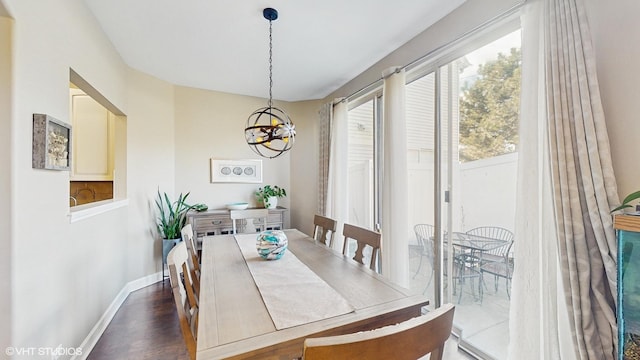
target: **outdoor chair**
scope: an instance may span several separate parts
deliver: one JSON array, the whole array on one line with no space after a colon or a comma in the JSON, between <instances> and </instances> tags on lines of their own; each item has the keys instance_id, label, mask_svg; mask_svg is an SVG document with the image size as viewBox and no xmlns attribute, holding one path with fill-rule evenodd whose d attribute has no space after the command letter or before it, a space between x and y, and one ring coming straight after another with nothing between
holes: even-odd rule
<instances>
[{"instance_id":1,"label":"outdoor chair","mask_svg":"<svg viewBox=\"0 0 640 360\"><path fill-rule=\"evenodd\" d=\"M506 229L499 227L494 227L486 226L484 227L478 227L467 231L467 234L505 241L505 245L487 251L482 253L480 261L480 270L483 275L483 282L485 273L494 276L494 286L496 293L498 290L498 281L500 277L505 278L507 295L510 299L510 290L513 271L513 259L511 256L511 251L514 241L514 237L512 232Z\"/></svg>"},{"instance_id":2,"label":"outdoor chair","mask_svg":"<svg viewBox=\"0 0 640 360\"><path fill-rule=\"evenodd\" d=\"M459 304L462 296L462 289L465 284L469 283L473 294L481 303L483 294L482 287L481 273L478 262L476 258L460 249L456 246L453 246L453 260L452 275L453 295L457 295ZM419 273L425 258L430 268L430 272L429 279L423 291L423 294L430 285L433 279L434 273L434 226L427 224L418 224L414 226L414 231L421 248L420 261L414 277ZM446 245L443 249L443 261L442 266L444 276L448 276L448 255ZM465 236L464 234L454 233L454 236Z\"/></svg>"}]
</instances>

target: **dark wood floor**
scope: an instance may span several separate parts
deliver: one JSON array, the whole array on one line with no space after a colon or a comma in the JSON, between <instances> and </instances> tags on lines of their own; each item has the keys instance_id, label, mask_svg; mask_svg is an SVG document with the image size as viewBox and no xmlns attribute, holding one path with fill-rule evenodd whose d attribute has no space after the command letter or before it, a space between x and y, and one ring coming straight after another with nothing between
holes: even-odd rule
<instances>
[{"instance_id":1,"label":"dark wood floor","mask_svg":"<svg viewBox=\"0 0 640 360\"><path fill-rule=\"evenodd\" d=\"M167 278L164 283L160 282L133 292L129 295L118 311L94 348L88 356L88 360L140 359L169 360L189 360L189 358L179 325L169 280ZM453 336L447 343L444 356L444 360L467 360L473 358L457 348L457 341Z\"/></svg>"},{"instance_id":2,"label":"dark wood floor","mask_svg":"<svg viewBox=\"0 0 640 360\"><path fill-rule=\"evenodd\" d=\"M89 355L87 360L140 359L155 359L188 360L189 358L180 328L168 278L164 283L160 282L133 292L129 295L112 320L96 345Z\"/></svg>"}]
</instances>

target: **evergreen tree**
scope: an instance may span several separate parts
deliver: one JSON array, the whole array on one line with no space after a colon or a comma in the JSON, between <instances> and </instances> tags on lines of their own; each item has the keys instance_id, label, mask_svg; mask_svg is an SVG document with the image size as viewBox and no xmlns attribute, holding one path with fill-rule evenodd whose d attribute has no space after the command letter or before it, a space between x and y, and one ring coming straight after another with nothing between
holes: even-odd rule
<instances>
[{"instance_id":1,"label":"evergreen tree","mask_svg":"<svg viewBox=\"0 0 640 360\"><path fill-rule=\"evenodd\" d=\"M521 78L521 54L520 49L512 48L509 55L499 54L497 59L479 66L478 73L479 78L469 86L465 84L460 102L460 160L464 162L515 152L518 144L519 107Z\"/></svg>"}]
</instances>

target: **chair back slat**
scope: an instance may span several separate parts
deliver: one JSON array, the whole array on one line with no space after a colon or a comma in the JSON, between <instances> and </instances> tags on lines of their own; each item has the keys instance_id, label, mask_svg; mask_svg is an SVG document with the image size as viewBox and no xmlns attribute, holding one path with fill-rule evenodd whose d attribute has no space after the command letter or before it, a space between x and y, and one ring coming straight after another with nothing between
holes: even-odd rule
<instances>
[{"instance_id":1,"label":"chair back slat","mask_svg":"<svg viewBox=\"0 0 640 360\"><path fill-rule=\"evenodd\" d=\"M376 262L379 254L381 243L381 234L377 232L349 224L344 224L343 231L344 238L343 249L342 251L344 255L348 255L348 240L353 238L357 243L357 247L353 259L359 263L364 264L364 256L363 252L366 245L372 248L371 258L369 266L372 270L376 270Z\"/></svg>"},{"instance_id":2,"label":"chair back slat","mask_svg":"<svg viewBox=\"0 0 640 360\"><path fill-rule=\"evenodd\" d=\"M247 220L247 225L245 228L245 232L254 233L256 230L263 231L267 229L268 209L249 209L245 210L230 210L230 217L232 221L232 225L233 233L237 235L237 229L236 220ZM259 219L263 222L257 229L256 226L259 226L253 222L254 219Z\"/></svg>"},{"instance_id":3,"label":"chair back slat","mask_svg":"<svg viewBox=\"0 0 640 360\"><path fill-rule=\"evenodd\" d=\"M199 294L200 290L200 259L197 252L197 248L195 244L194 235L193 229L191 224L187 224L182 228L181 233L182 239L186 246L189 257L188 261L189 265L190 274L193 281L196 292Z\"/></svg>"},{"instance_id":4,"label":"chair back slat","mask_svg":"<svg viewBox=\"0 0 640 360\"><path fill-rule=\"evenodd\" d=\"M333 219L319 215L314 215L314 232L313 236L314 240L318 241L332 248L337 225L337 221Z\"/></svg>"},{"instance_id":5,"label":"chair back slat","mask_svg":"<svg viewBox=\"0 0 640 360\"><path fill-rule=\"evenodd\" d=\"M399 360L414 360L422 357L430 353L430 360L441 360L443 355L445 343L450 336L455 308L452 304L445 304L439 308L425 315L413 318L399 324L384 327L369 331L335 336L316 338L309 338L304 341L303 360L312 360L329 359L336 360L357 359L380 360L392 359Z\"/></svg>"},{"instance_id":6,"label":"chair back slat","mask_svg":"<svg viewBox=\"0 0 640 360\"><path fill-rule=\"evenodd\" d=\"M167 257L167 262L169 270L169 276L180 325L183 335L184 341L191 359L195 360L196 351L198 312L198 300L195 294L190 271L188 267L188 260L189 256L187 251L185 242L183 241L172 248Z\"/></svg>"}]
</instances>

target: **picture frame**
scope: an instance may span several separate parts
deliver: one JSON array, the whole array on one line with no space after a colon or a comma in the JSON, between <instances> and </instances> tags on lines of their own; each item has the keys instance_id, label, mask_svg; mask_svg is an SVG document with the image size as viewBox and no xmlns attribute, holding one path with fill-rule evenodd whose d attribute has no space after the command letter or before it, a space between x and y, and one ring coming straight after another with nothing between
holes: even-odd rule
<instances>
[{"instance_id":1,"label":"picture frame","mask_svg":"<svg viewBox=\"0 0 640 360\"><path fill-rule=\"evenodd\" d=\"M215 159L211 157L210 161L211 165L211 183L262 183L262 160L257 160L253 159L245 160Z\"/></svg>"},{"instance_id":2,"label":"picture frame","mask_svg":"<svg viewBox=\"0 0 640 360\"><path fill-rule=\"evenodd\" d=\"M69 170L71 163L71 146L72 126L45 114L33 114L32 160L32 168L37 169L60 170Z\"/></svg>"}]
</instances>

